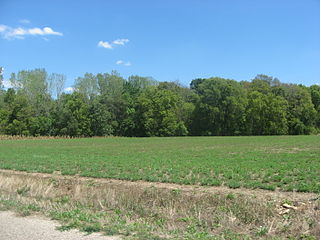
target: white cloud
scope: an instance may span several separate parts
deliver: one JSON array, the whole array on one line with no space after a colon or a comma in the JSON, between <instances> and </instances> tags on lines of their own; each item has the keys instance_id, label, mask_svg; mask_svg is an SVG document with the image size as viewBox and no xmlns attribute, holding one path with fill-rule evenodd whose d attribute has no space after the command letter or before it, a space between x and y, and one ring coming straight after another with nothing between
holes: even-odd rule
<instances>
[{"instance_id":1,"label":"white cloud","mask_svg":"<svg viewBox=\"0 0 320 240\"><path fill-rule=\"evenodd\" d=\"M124 62L123 60L120 60L116 61L117 66L118 65L131 66L131 62L127 61L129 62Z\"/></svg>"},{"instance_id":2,"label":"white cloud","mask_svg":"<svg viewBox=\"0 0 320 240\"><path fill-rule=\"evenodd\" d=\"M98 43L98 47L104 47L102 48L112 49L117 45L122 45L122 46L126 44L126 43L130 41L127 39L117 39L115 40L110 43L106 41L99 41Z\"/></svg>"},{"instance_id":3,"label":"white cloud","mask_svg":"<svg viewBox=\"0 0 320 240\"><path fill-rule=\"evenodd\" d=\"M48 27L44 27L43 29L37 28L32 28L27 30L27 34L34 35L54 35L63 36L63 34L62 33L53 31L52 28Z\"/></svg>"},{"instance_id":4,"label":"white cloud","mask_svg":"<svg viewBox=\"0 0 320 240\"><path fill-rule=\"evenodd\" d=\"M35 35L54 35L63 36L63 34L62 33L53 31L50 27L45 27L42 29L38 28L34 28L28 29L26 34ZM19 28L21 29L19 30L25 30L23 29Z\"/></svg>"},{"instance_id":5,"label":"white cloud","mask_svg":"<svg viewBox=\"0 0 320 240\"><path fill-rule=\"evenodd\" d=\"M49 27L44 27L43 30L43 35L55 35L62 36L64 35L60 32L56 32L54 31Z\"/></svg>"},{"instance_id":6,"label":"white cloud","mask_svg":"<svg viewBox=\"0 0 320 240\"><path fill-rule=\"evenodd\" d=\"M27 35L37 36L38 35L43 36L52 35L63 36L63 33L54 31L53 29L49 27L40 28L34 27L36 28L24 28L20 27L16 28L12 28L8 26L4 25L0 25L0 32L3 38L8 39L16 39L14 38L23 39Z\"/></svg>"},{"instance_id":7,"label":"white cloud","mask_svg":"<svg viewBox=\"0 0 320 240\"><path fill-rule=\"evenodd\" d=\"M101 47L109 49L112 49L113 47L110 43L102 41L99 41L98 46Z\"/></svg>"},{"instance_id":8,"label":"white cloud","mask_svg":"<svg viewBox=\"0 0 320 240\"><path fill-rule=\"evenodd\" d=\"M7 30L8 26L1 24L0 25L0 33L5 32Z\"/></svg>"},{"instance_id":9,"label":"white cloud","mask_svg":"<svg viewBox=\"0 0 320 240\"><path fill-rule=\"evenodd\" d=\"M116 45L125 45L125 43L129 42L129 39L117 39L112 42L112 43Z\"/></svg>"},{"instance_id":10,"label":"white cloud","mask_svg":"<svg viewBox=\"0 0 320 240\"><path fill-rule=\"evenodd\" d=\"M19 22L23 24L29 24L32 22L30 20L26 19L21 19Z\"/></svg>"},{"instance_id":11,"label":"white cloud","mask_svg":"<svg viewBox=\"0 0 320 240\"><path fill-rule=\"evenodd\" d=\"M43 35L44 31L42 29L38 28L31 28L33 29L29 29L28 32L29 34L34 35Z\"/></svg>"},{"instance_id":12,"label":"white cloud","mask_svg":"<svg viewBox=\"0 0 320 240\"><path fill-rule=\"evenodd\" d=\"M14 29L10 32L9 33L8 32L9 36L14 36L12 37L17 36L22 36L27 34L29 32L24 29L19 27L19 28Z\"/></svg>"},{"instance_id":13,"label":"white cloud","mask_svg":"<svg viewBox=\"0 0 320 240\"><path fill-rule=\"evenodd\" d=\"M75 89L72 87L68 87L64 89L64 92L68 93L72 93Z\"/></svg>"}]
</instances>

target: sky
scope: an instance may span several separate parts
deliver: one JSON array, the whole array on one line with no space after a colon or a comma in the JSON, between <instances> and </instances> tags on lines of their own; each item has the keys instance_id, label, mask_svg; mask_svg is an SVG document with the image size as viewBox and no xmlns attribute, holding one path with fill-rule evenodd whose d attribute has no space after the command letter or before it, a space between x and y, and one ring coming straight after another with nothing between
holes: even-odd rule
<instances>
[{"instance_id":1,"label":"sky","mask_svg":"<svg viewBox=\"0 0 320 240\"><path fill-rule=\"evenodd\" d=\"M59 0L0 0L0 66L4 67L4 77L7 81L12 73L21 70L31 70L37 68L45 68L47 72L64 74L67 78L66 87L71 87L77 77L81 77L86 73L104 73L116 70L125 78L131 75L150 76L159 81L178 81L187 87L194 78L221 77L238 80L251 80L258 74L266 74L278 78L281 82L303 84L308 86L320 83L320 0L165 0L79 0L75 1Z\"/></svg>"}]
</instances>

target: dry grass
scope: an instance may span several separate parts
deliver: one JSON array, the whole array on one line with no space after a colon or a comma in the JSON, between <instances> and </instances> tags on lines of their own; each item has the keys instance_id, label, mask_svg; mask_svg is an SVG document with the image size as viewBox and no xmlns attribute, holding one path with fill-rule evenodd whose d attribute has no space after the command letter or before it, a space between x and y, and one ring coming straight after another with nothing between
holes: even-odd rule
<instances>
[{"instance_id":1,"label":"dry grass","mask_svg":"<svg viewBox=\"0 0 320 240\"><path fill-rule=\"evenodd\" d=\"M67 136L69 135L63 136L35 136L17 135L1 135L0 133L0 140L38 140L55 139L74 139L89 138L87 137L81 136L77 137ZM117 136L92 136L94 137L89 137L92 138L120 138Z\"/></svg>"},{"instance_id":2,"label":"dry grass","mask_svg":"<svg viewBox=\"0 0 320 240\"><path fill-rule=\"evenodd\" d=\"M316 194L273 192L258 190L232 189L213 187L206 187L185 186L170 184L139 182L130 182L114 180L87 178L34 173L23 173L11 171L0 170L0 192L2 196L13 196L20 201L36 204L49 210L62 207L66 210L73 207L77 203L90 206L98 212L118 212L125 216L127 222L144 221L162 227L157 230L154 226L153 231L158 231L158 234L163 236L166 232L183 231L204 231L217 235L225 234L226 230L234 233L247 235L254 238L271 237L281 237L311 235L320 238L320 204ZM283 208L282 203L287 203L298 208L281 215ZM57 199L62 199L67 197L69 205L57 205Z\"/></svg>"},{"instance_id":3,"label":"dry grass","mask_svg":"<svg viewBox=\"0 0 320 240\"><path fill-rule=\"evenodd\" d=\"M27 140L40 139L44 140L49 139L64 139L79 138L79 137L61 136L33 136L15 135L0 135L0 140Z\"/></svg>"}]
</instances>

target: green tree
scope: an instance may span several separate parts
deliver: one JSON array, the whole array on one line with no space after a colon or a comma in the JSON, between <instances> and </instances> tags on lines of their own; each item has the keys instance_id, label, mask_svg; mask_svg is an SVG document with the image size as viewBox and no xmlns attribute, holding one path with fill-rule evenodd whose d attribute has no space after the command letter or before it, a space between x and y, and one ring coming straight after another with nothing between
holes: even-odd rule
<instances>
[{"instance_id":1,"label":"green tree","mask_svg":"<svg viewBox=\"0 0 320 240\"><path fill-rule=\"evenodd\" d=\"M40 116L42 115L49 116L52 107L51 98L48 89L48 84L47 79L48 75L45 69L34 69L36 70L20 71L19 70L18 74L11 74L10 82L14 89L20 93L26 96L27 100L32 106L35 110L35 116Z\"/></svg>"},{"instance_id":2,"label":"green tree","mask_svg":"<svg viewBox=\"0 0 320 240\"><path fill-rule=\"evenodd\" d=\"M59 98L63 91L66 79L66 76L62 74L52 73L48 78L47 80L48 84L49 94L50 92L51 97L56 99Z\"/></svg>"},{"instance_id":3,"label":"green tree","mask_svg":"<svg viewBox=\"0 0 320 240\"><path fill-rule=\"evenodd\" d=\"M75 92L71 94L62 94L59 100L59 104L57 104L57 108L54 114L54 125L56 130L55 134L58 135L73 136L71 137L78 136L92 136L91 128L90 123L91 123L89 113L89 107L87 103L86 98L82 93Z\"/></svg>"},{"instance_id":4,"label":"green tree","mask_svg":"<svg viewBox=\"0 0 320 240\"><path fill-rule=\"evenodd\" d=\"M113 134L114 132L112 121L112 116L105 105L105 104L102 103L101 96L96 96L95 98L91 99L90 106L89 105L90 122L92 134L95 136L108 136Z\"/></svg>"},{"instance_id":5,"label":"green tree","mask_svg":"<svg viewBox=\"0 0 320 240\"><path fill-rule=\"evenodd\" d=\"M145 90L151 86L157 86L159 82L150 77L144 77L136 75L129 77L127 81L124 82L123 94L123 98L126 104L125 103L126 108L120 125L120 129L121 135L126 136L137 136L141 135L138 129L139 128L137 124L139 116L138 117L136 112L137 104L137 99Z\"/></svg>"},{"instance_id":6,"label":"green tree","mask_svg":"<svg viewBox=\"0 0 320 240\"><path fill-rule=\"evenodd\" d=\"M13 90L8 90L5 98L8 108L7 113L7 117L5 125L5 133L9 135L25 135L27 136L32 134L30 131L30 126L31 126L30 122L34 114L34 110L30 104L29 105L28 98L23 94L15 94Z\"/></svg>"},{"instance_id":7,"label":"green tree","mask_svg":"<svg viewBox=\"0 0 320 240\"><path fill-rule=\"evenodd\" d=\"M163 82L159 83L158 88L158 89L162 90L166 90L170 91L179 97L177 112L178 117L184 124L188 130L189 133L191 127L192 121L192 115L194 111L195 107L195 103L197 102L198 98L198 97L193 90L182 85L178 82L174 82Z\"/></svg>"},{"instance_id":8,"label":"green tree","mask_svg":"<svg viewBox=\"0 0 320 240\"><path fill-rule=\"evenodd\" d=\"M2 107L0 109L0 134L6 134L7 121L9 113Z\"/></svg>"},{"instance_id":9,"label":"green tree","mask_svg":"<svg viewBox=\"0 0 320 240\"><path fill-rule=\"evenodd\" d=\"M320 86L318 85L313 85L311 86L310 87L311 99L315 109L317 111L316 116L316 126L319 130L320 132Z\"/></svg>"},{"instance_id":10,"label":"green tree","mask_svg":"<svg viewBox=\"0 0 320 240\"><path fill-rule=\"evenodd\" d=\"M188 134L187 129L183 121L179 119L178 110L180 103L182 99L171 91L154 87L151 87L141 94L137 100L138 104L137 109L138 123L140 136L183 136Z\"/></svg>"},{"instance_id":11,"label":"green tree","mask_svg":"<svg viewBox=\"0 0 320 240\"><path fill-rule=\"evenodd\" d=\"M192 130L192 135L236 135L243 134L245 127L244 125L245 121L245 109L247 102L245 92L239 83L233 80L225 79L216 77L216 78L197 80L196 84L191 81L191 85L199 96L199 100L196 104L193 115Z\"/></svg>"},{"instance_id":12,"label":"green tree","mask_svg":"<svg viewBox=\"0 0 320 240\"><path fill-rule=\"evenodd\" d=\"M104 106L111 115L111 125L113 130L112 133L114 135L123 135L123 126L122 128L123 123L127 117L128 109L128 95L125 94L125 83L126 83L125 79L120 76L118 72L112 70L111 74L106 73L104 74L97 74L98 84L101 97L100 103L104 105Z\"/></svg>"},{"instance_id":13,"label":"green tree","mask_svg":"<svg viewBox=\"0 0 320 240\"><path fill-rule=\"evenodd\" d=\"M34 99L39 94L40 94L44 95L48 93L47 74L47 72L43 69L36 69L34 70L24 71L19 71L17 75L13 73L14 74L11 74L10 82L14 89L23 91L30 99Z\"/></svg>"},{"instance_id":14,"label":"green tree","mask_svg":"<svg viewBox=\"0 0 320 240\"><path fill-rule=\"evenodd\" d=\"M141 93L143 91L147 88L151 86L157 86L159 83L157 81L150 77L144 77L136 75L134 75L129 77L124 86L125 90L126 93L130 95L131 99L132 98L138 97Z\"/></svg>"},{"instance_id":15,"label":"green tree","mask_svg":"<svg viewBox=\"0 0 320 240\"><path fill-rule=\"evenodd\" d=\"M98 85L98 81L96 76L90 73L85 73L84 77L78 77L75 81L75 83L74 87L76 91L84 95L89 99L95 96L99 93Z\"/></svg>"},{"instance_id":16,"label":"green tree","mask_svg":"<svg viewBox=\"0 0 320 240\"><path fill-rule=\"evenodd\" d=\"M306 87L300 86L293 84L283 84L282 87L287 101L289 105L287 115L289 130L289 134L308 134L312 133L315 129L315 125L317 113L312 102L311 95Z\"/></svg>"},{"instance_id":17,"label":"green tree","mask_svg":"<svg viewBox=\"0 0 320 240\"><path fill-rule=\"evenodd\" d=\"M287 119L286 118L288 104L286 100L279 96L275 96L272 94L264 94L257 91L253 91L248 94L248 103L246 111L246 119L247 135L282 135L288 133Z\"/></svg>"},{"instance_id":18,"label":"green tree","mask_svg":"<svg viewBox=\"0 0 320 240\"><path fill-rule=\"evenodd\" d=\"M32 136L47 136L54 135L53 123L53 119L49 116L39 116L35 117L30 117L29 121L29 125L28 127L29 131Z\"/></svg>"}]
</instances>

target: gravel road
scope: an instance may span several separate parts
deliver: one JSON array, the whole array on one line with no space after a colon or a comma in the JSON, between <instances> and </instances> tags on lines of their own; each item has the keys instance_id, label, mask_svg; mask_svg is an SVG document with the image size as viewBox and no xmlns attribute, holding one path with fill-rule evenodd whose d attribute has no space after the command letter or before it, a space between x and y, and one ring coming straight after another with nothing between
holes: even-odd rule
<instances>
[{"instance_id":1,"label":"gravel road","mask_svg":"<svg viewBox=\"0 0 320 240\"><path fill-rule=\"evenodd\" d=\"M73 230L67 231L62 232L55 229L59 224L54 221L48 220L42 217L37 216L19 217L15 215L15 213L7 211L2 213L0 210L0 240L119 240L120 238L115 236L109 237L94 233L89 235L85 235L77 230Z\"/></svg>"}]
</instances>

